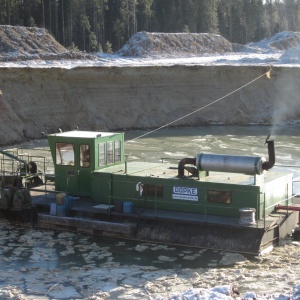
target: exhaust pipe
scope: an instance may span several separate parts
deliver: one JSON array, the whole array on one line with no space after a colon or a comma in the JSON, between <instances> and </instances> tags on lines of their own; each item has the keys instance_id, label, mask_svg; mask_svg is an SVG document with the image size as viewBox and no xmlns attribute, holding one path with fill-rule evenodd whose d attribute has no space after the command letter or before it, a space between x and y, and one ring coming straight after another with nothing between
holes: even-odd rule
<instances>
[{"instance_id":1,"label":"exhaust pipe","mask_svg":"<svg viewBox=\"0 0 300 300\"><path fill-rule=\"evenodd\" d=\"M275 153L274 140L268 140L270 136L270 134L269 134L266 139L265 143L269 144L268 145L268 150L269 160L264 162L263 161L262 168L264 170L268 170L272 168L274 166L275 162Z\"/></svg>"},{"instance_id":2,"label":"exhaust pipe","mask_svg":"<svg viewBox=\"0 0 300 300\"><path fill-rule=\"evenodd\" d=\"M196 166L196 157L192 158L185 158L181 159L179 163L178 164L178 177L180 178L184 177L184 167L187 163L188 164Z\"/></svg>"}]
</instances>

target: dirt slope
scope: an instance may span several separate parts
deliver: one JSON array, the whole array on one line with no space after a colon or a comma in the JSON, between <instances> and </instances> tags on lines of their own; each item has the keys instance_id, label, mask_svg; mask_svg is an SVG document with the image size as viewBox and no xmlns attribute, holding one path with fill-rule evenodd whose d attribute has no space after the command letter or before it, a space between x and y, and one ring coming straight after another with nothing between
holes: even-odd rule
<instances>
[{"instance_id":1,"label":"dirt slope","mask_svg":"<svg viewBox=\"0 0 300 300\"><path fill-rule=\"evenodd\" d=\"M0 61L10 61L36 59L50 60L51 59L95 59L95 56L80 52L73 52L69 51L60 44L43 28L14 26L2 25L0 27Z\"/></svg>"},{"instance_id":2,"label":"dirt slope","mask_svg":"<svg viewBox=\"0 0 300 300\"><path fill-rule=\"evenodd\" d=\"M191 56L217 53L232 52L232 44L227 40L221 36L216 34L200 33L158 33L140 32L135 34L121 50L116 53L119 55L125 56L140 57L144 56L173 57L180 55Z\"/></svg>"}]
</instances>

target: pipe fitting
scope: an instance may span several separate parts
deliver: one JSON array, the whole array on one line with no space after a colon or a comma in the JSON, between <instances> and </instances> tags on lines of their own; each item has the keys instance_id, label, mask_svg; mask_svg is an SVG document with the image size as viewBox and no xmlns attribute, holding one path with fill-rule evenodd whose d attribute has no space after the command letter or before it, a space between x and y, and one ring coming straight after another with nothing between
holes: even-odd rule
<instances>
[{"instance_id":1,"label":"pipe fitting","mask_svg":"<svg viewBox=\"0 0 300 300\"><path fill-rule=\"evenodd\" d=\"M196 166L196 159L195 157L193 158L185 158L181 159L179 163L178 164L178 177L180 178L184 177L184 167L187 163L188 164Z\"/></svg>"},{"instance_id":2,"label":"pipe fitting","mask_svg":"<svg viewBox=\"0 0 300 300\"><path fill-rule=\"evenodd\" d=\"M274 140L266 140L266 142L268 145L268 150L269 160L264 162L262 165L263 170L268 170L272 168L274 166L275 162L275 153Z\"/></svg>"}]
</instances>

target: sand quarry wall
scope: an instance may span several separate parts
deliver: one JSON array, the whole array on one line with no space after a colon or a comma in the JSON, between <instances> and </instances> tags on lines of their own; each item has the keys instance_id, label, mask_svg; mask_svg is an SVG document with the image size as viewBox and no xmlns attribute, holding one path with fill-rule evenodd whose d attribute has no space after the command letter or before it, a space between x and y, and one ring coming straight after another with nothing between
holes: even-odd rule
<instances>
[{"instance_id":1,"label":"sand quarry wall","mask_svg":"<svg viewBox=\"0 0 300 300\"><path fill-rule=\"evenodd\" d=\"M4 145L41 137L41 132L50 133L57 132L59 127L65 130L71 129L78 125L80 129L105 130L118 130L138 128L154 128L162 126L196 110L224 96L268 71L270 67L228 66L178 66L162 67L80 67L72 69L50 68L0 68L0 144ZM174 126L187 126L216 123L235 124L265 124L300 119L300 87L299 83L300 68L289 68L273 67L270 80L265 76L235 93L171 125Z\"/></svg>"}]
</instances>

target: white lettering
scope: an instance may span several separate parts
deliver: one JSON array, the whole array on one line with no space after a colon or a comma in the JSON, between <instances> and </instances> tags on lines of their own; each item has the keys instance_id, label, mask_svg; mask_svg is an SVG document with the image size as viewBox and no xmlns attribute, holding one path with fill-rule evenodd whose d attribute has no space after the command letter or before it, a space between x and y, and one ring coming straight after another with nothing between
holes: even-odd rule
<instances>
[{"instance_id":1,"label":"white lettering","mask_svg":"<svg viewBox=\"0 0 300 300\"><path fill-rule=\"evenodd\" d=\"M185 200L194 201L198 201L198 196L183 195L181 194L172 194L172 199L179 200Z\"/></svg>"}]
</instances>

